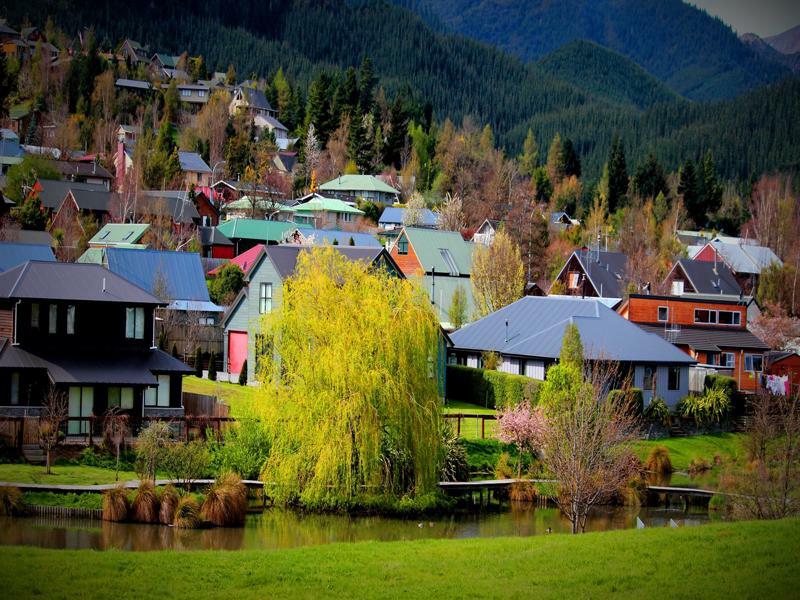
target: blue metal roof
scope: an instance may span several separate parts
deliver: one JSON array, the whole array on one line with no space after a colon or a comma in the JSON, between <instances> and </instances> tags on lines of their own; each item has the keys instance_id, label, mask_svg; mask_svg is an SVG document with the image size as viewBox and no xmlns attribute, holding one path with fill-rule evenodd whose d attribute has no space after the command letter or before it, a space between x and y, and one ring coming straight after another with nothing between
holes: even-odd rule
<instances>
[{"instance_id":1,"label":"blue metal roof","mask_svg":"<svg viewBox=\"0 0 800 600\"><path fill-rule=\"evenodd\" d=\"M5 271L29 260L53 262L56 260L51 249L48 245L16 243L12 242L0 242L0 272Z\"/></svg>"},{"instance_id":2,"label":"blue metal roof","mask_svg":"<svg viewBox=\"0 0 800 600\"><path fill-rule=\"evenodd\" d=\"M404 225L405 208L399 207L390 207L385 207L379 219L379 225ZM438 216L434 212L426 208L421 210L422 216L422 223L417 226L432 227L438 227Z\"/></svg>"},{"instance_id":3,"label":"blue metal roof","mask_svg":"<svg viewBox=\"0 0 800 600\"><path fill-rule=\"evenodd\" d=\"M697 362L658 335L647 332L625 319L596 299L537 297L525 297L451 334L455 349L496 352L508 355L548 359L557 359L560 353L565 327L572 322L579 328L586 358L592 359L599 358L624 362L645 363L693 364Z\"/></svg>"},{"instance_id":4,"label":"blue metal roof","mask_svg":"<svg viewBox=\"0 0 800 600\"><path fill-rule=\"evenodd\" d=\"M173 301L180 300L203 302L210 302L209 295L199 254L194 253L160 250L104 248L105 259L108 269L156 295L156 283L161 279L166 285L168 299Z\"/></svg>"}]
</instances>

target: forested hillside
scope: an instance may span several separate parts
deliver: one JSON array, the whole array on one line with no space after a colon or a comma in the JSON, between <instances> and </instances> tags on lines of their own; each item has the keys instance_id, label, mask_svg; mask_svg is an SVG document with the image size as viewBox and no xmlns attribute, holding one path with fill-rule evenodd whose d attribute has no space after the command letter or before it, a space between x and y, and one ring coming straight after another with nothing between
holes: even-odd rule
<instances>
[{"instance_id":1,"label":"forested hillside","mask_svg":"<svg viewBox=\"0 0 800 600\"><path fill-rule=\"evenodd\" d=\"M800 156L795 140L800 138L800 123L794 118L800 105L800 84L794 82L763 89L717 105L695 105L682 99L668 100L668 93L623 57L588 43L564 48L540 63L527 64L500 51L462 37L438 33L409 11L377 0L350 3L343 0L242 0L234 4L218 0L190 0L177 6L105 0L96 2L33 0L4 8L8 19L41 24L49 16L71 34L93 26L102 45L110 49L129 36L160 52L202 54L209 68L223 71L232 63L239 75L273 77L279 67L302 92L325 71L335 83L342 80L344 70L370 56L377 81L391 98L402 89L420 106L430 105L436 122L448 118L458 124L466 116L493 129L496 141L511 154L519 152L529 127L538 140L550 140L558 132L571 138L582 161L584 176L597 180L614 135L625 140L631 162L642 162L651 151L671 170L687 158L697 159L711 147L724 177L747 176L769 170L797 167ZM694 43L684 35L681 43Z\"/></svg>"},{"instance_id":2,"label":"forested hillside","mask_svg":"<svg viewBox=\"0 0 800 600\"><path fill-rule=\"evenodd\" d=\"M459 33L500 47L526 60L536 60L572 41L580 39L590 40L626 55L682 95L698 100L711 100L731 97L743 91L782 78L787 73L783 67L762 59L749 50L723 22L680 0L574 0L509 2L505 0L393 0L399 4L414 10L444 30Z\"/></svg>"}]
</instances>

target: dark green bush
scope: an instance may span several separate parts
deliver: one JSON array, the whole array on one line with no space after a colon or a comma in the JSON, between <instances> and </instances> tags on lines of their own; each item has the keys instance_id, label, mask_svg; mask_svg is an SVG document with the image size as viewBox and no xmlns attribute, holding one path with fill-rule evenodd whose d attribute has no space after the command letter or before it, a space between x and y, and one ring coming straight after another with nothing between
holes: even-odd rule
<instances>
[{"instance_id":1,"label":"dark green bush","mask_svg":"<svg viewBox=\"0 0 800 600\"><path fill-rule=\"evenodd\" d=\"M611 390L608 394L607 399L614 403L619 403L621 406L624 402L628 402L636 415L642 415L644 406L643 399L643 391L639 388L630 388L627 390Z\"/></svg>"},{"instance_id":2,"label":"dark green bush","mask_svg":"<svg viewBox=\"0 0 800 600\"><path fill-rule=\"evenodd\" d=\"M659 397L654 397L650 402L644 412L645 418L655 423L659 423L667 427L670 425L671 418L669 409L663 399Z\"/></svg>"},{"instance_id":3,"label":"dark green bush","mask_svg":"<svg viewBox=\"0 0 800 600\"><path fill-rule=\"evenodd\" d=\"M196 349L194 357L194 373L196 377L201 378L203 369L202 366L202 351L199 345Z\"/></svg>"},{"instance_id":4,"label":"dark green bush","mask_svg":"<svg viewBox=\"0 0 800 600\"><path fill-rule=\"evenodd\" d=\"M210 353L209 360L208 375L208 379L212 381L216 381L217 377L217 372L215 363L216 359L215 353L213 351Z\"/></svg>"},{"instance_id":5,"label":"dark green bush","mask_svg":"<svg viewBox=\"0 0 800 600\"><path fill-rule=\"evenodd\" d=\"M508 374L502 372L455 365L447 365L447 398L475 404L491 408L499 408L507 406L514 406L524 399L536 404L539 381L524 376Z\"/></svg>"},{"instance_id":6,"label":"dark green bush","mask_svg":"<svg viewBox=\"0 0 800 600\"><path fill-rule=\"evenodd\" d=\"M238 380L238 384L243 386L247 384L248 378L248 364L246 359L242 365Z\"/></svg>"},{"instance_id":7,"label":"dark green bush","mask_svg":"<svg viewBox=\"0 0 800 600\"><path fill-rule=\"evenodd\" d=\"M737 387L736 380L732 377L716 374L707 374L704 381L704 389L715 388L721 388L725 391L728 398L733 398L737 393Z\"/></svg>"}]
</instances>

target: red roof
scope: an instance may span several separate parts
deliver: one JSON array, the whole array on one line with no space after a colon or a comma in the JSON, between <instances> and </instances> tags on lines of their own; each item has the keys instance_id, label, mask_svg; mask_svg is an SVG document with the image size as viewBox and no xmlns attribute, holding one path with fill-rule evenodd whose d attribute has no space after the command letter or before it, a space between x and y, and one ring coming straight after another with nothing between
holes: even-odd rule
<instances>
[{"instance_id":1,"label":"red roof","mask_svg":"<svg viewBox=\"0 0 800 600\"><path fill-rule=\"evenodd\" d=\"M230 263L235 264L247 275L249 271L260 252L265 247L261 243L231 259ZM210 271L208 275L215 276L223 266L220 266Z\"/></svg>"}]
</instances>

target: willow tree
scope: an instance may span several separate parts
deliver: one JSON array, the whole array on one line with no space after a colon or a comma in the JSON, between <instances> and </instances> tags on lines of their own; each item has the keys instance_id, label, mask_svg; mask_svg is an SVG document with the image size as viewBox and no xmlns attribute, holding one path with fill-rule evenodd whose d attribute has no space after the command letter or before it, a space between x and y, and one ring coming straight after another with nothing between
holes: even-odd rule
<instances>
[{"instance_id":1,"label":"willow tree","mask_svg":"<svg viewBox=\"0 0 800 600\"><path fill-rule=\"evenodd\" d=\"M393 498L418 496L435 490L441 461L441 417L438 391L440 328L423 290L361 261L351 261L332 248L317 248L300 254L294 276L283 287L282 307L262 320L259 365L265 398L263 414L272 432L272 447L261 477L272 485L274 498L281 503L297 502L311 508L344 508L378 496Z\"/></svg>"}]
</instances>

